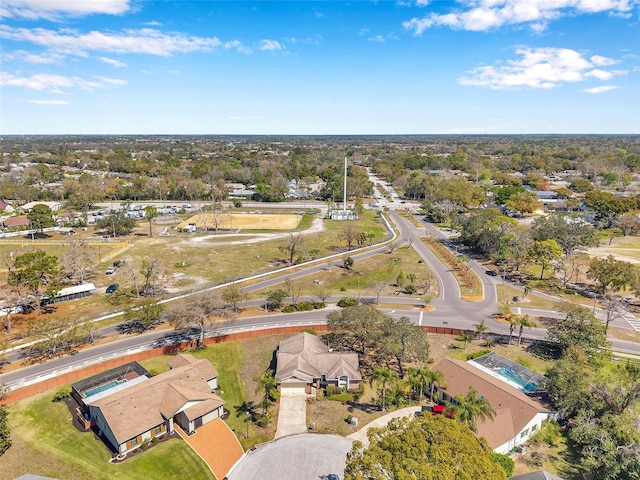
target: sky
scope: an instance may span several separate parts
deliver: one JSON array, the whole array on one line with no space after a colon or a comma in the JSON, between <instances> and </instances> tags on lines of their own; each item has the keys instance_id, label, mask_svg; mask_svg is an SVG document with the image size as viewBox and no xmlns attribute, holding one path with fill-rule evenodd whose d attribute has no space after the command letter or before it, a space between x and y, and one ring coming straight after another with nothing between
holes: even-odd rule
<instances>
[{"instance_id":1,"label":"sky","mask_svg":"<svg viewBox=\"0 0 640 480\"><path fill-rule=\"evenodd\" d=\"M640 0L467 0L455 1L417 0L338 1L96 0L1 0L0 5L0 134L132 134L311 135L454 134L640 134Z\"/></svg>"}]
</instances>

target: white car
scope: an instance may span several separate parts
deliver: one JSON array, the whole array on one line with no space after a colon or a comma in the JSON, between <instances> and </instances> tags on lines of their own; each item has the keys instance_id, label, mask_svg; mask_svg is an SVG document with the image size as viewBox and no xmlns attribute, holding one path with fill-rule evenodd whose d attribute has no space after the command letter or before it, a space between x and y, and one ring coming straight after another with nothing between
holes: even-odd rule
<instances>
[{"instance_id":1,"label":"white car","mask_svg":"<svg viewBox=\"0 0 640 480\"><path fill-rule=\"evenodd\" d=\"M116 269L115 267L111 266L107 268L105 273L107 274L105 275L110 275L114 273L115 273Z\"/></svg>"}]
</instances>

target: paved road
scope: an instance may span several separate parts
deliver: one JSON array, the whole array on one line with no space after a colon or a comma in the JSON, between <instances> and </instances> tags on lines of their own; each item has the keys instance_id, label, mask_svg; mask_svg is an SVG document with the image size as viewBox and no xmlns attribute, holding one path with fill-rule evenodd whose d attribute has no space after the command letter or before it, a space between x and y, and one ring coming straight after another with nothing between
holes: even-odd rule
<instances>
[{"instance_id":1,"label":"paved road","mask_svg":"<svg viewBox=\"0 0 640 480\"><path fill-rule=\"evenodd\" d=\"M391 209L390 216L399 229L399 239L394 241L409 243L433 270L439 283L439 296L431 301L436 310L431 312L391 311L386 312L393 316L406 316L420 325L443 326L454 328L473 329L473 325L485 319L490 332L508 335L510 326L494 321L493 314L497 309L496 285L502 280L498 277L491 277L484 274L484 267L472 259L468 264L477 273L483 285L484 297L481 302L469 302L460 299L458 284L453 275L419 239L427 234L442 239L447 237L432 225L425 223L420 229ZM171 332L155 332L135 337L125 337L117 342L84 351L72 357L66 357L1 375L0 382L15 388L63 373L69 370L117 356L184 340L184 335ZM274 315L239 320L219 332L240 331L244 329L259 329L285 325L308 325L326 322L327 310L296 314ZM247 292L268 288L283 282L288 278L295 279L315 274L328 266L324 262L304 267L299 266L291 270L285 270L273 278L263 278L259 275L252 285L245 287ZM614 349L626 352L640 353L640 343L612 340ZM351 255L357 259L388 252L388 246L378 246L363 252L355 252ZM527 328L524 337L538 339L546 339L546 330L538 328ZM621 318L614 320L613 325L630 328L627 321ZM392 298L393 303L406 301L416 303L416 299ZM390 207L399 206L382 199L382 204ZM556 312L543 312L547 316L560 315ZM342 260L338 258L333 260L335 265L341 264ZM10 354L8 361L14 361L16 357ZM521 313L529 313L524 307L514 307L523 309ZM98 333L107 334L109 329ZM540 315L543 311L532 312Z\"/></svg>"}]
</instances>

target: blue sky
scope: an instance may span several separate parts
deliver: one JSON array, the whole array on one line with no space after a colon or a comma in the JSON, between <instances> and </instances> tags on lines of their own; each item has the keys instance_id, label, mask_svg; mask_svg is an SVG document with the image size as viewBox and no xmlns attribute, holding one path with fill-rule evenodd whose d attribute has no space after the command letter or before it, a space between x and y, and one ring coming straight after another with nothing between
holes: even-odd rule
<instances>
[{"instance_id":1,"label":"blue sky","mask_svg":"<svg viewBox=\"0 0 640 480\"><path fill-rule=\"evenodd\" d=\"M640 133L640 0L564 0L362 1L65 0L1 0L0 11L0 134L359 134Z\"/></svg>"}]
</instances>

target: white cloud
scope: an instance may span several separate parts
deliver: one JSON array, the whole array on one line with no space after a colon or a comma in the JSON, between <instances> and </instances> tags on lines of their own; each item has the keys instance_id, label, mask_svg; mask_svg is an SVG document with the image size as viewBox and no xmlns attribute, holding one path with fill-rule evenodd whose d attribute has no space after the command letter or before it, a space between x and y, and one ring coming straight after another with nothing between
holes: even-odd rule
<instances>
[{"instance_id":1,"label":"white cloud","mask_svg":"<svg viewBox=\"0 0 640 480\"><path fill-rule=\"evenodd\" d=\"M43 105L65 105L69 104L69 102L65 100L39 100L33 99L35 100L28 100L27 102L32 104Z\"/></svg>"},{"instance_id":2,"label":"white cloud","mask_svg":"<svg viewBox=\"0 0 640 480\"><path fill-rule=\"evenodd\" d=\"M580 53L571 49L557 48L519 48L515 52L522 57L518 60L508 60L505 65L479 67L469 72L469 75L459 79L459 83L464 85L488 87L493 89L530 88L554 88L563 83L573 83L583 81L589 78L607 80L617 75L625 74L625 71L596 68L604 64L612 64L617 62L605 57L595 56L597 62L593 61L594 57L587 59Z\"/></svg>"},{"instance_id":3,"label":"white cloud","mask_svg":"<svg viewBox=\"0 0 640 480\"><path fill-rule=\"evenodd\" d=\"M60 63L64 58L64 56L53 52L48 52L37 54L22 50L18 50L13 52L4 54L2 57L3 61L19 61L32 64L51 64Z\"/></svg>"},{"instance_id":4,"label":"white cloud","mask_svg":"<svg viewBox=\"0 0 640 480\"><path fill-rule=\"evenodd\" d=\"M221 45L221 41L214 37L203 37L187 36L180 34L166 34L155 29L126 30L122 33L93 31L86 33L80 33L74 30L68 29L56 31L39 28L35 29L15 28L0 24L0 38L16 41L30 42L42 46L59 53L86 56L88 51L102 51L118 53L148 54L162 56L169 56L175 53L182 53L198 51L209 51L214 48Z\"/></svg>"},{"instance_id":5,"label":"white cloud","mask_svg":"<svg viewBox=\"0 0 640 480\"><path fill-rule=\"evenodd\" d=\"M260 42L260 46L259 49L265 51L279 51L283 49L282 45L278 42L279 41L274 40L265 39Z\"/></svg>"},{"instance_id":6,"label":"white cloud","mask_svg":"<svg viewBox=\"0 0 640 480\"><path fill-rule=\"evenodd\" d=\"M226 50L233 49L242 53L252 53L251 49L245 46L241 42L237 40L232 40L234 41L225 42L223 46Z\"/></svg>"},{"instance_id":7,"label":"white cloud","mask_svg":"<svg viewBox=\"0 0 640 480\"><path fill-rule=\"evenodd\" d=\"M618 88L617 86L613 85L606 85L602 86L585 89L584 90L585 92L593 94L597 94L602 93L613 90Z\"/></svg>"},{"instance_id":8,"label":"white cloud","mask_svg":"<svg viewBox=\"0 0 640 480\"><path fill-rule=\"evenodd\" d=\"M384 36L379 34L368 38L368 40L373 42L384 43L386 40Z\"/></svg>"},{"instance_id":9,"label":"white cloud","mask_svg":"<svg viewBox=\"0 0 640 480\"><path fill-rule=\"evenodd\" d=\"M100 57L99 60L104 63L108 64L117 68L123 68L127 66L127 64L119 60L106 57Z\"/></svg>"},{"instance_id":10,"label":"white cloud","mask_svg":"<svg viewBox=\"0 0 640 480\"><path fill-rule=\"evenodd\" d=\"M475 31L484 31L494 29L506 25L529 24L534 31L539 32L545 29L548 22L566 15L587 14L602 12L607 12L612 15L620 15L627 16L638 0L462 0L463 9L456 9L449 13L439 14L432 12L427 16L420 18L415 17L403 23L404 28L411 31L417 35L421 35L425 30L435 26L446 26L456 29Z\"/></svg>"},{"instance_id":11,"label":"white cloud","mask_svg":"<svg viewBox=\"0 0 640 480\"><path fill-rule=\"evenodd\" d=\"M30 19L35 19L42 18L52 20L58 20L66 16L71 16L76 17L94 14L100 14L119 15L131 10L130 0L3 0L0 10L0 17L20 17Z\"/></svg>"},{"instance_id":12,"label":"white cloud","mask_svg":"<svg viewBox=\"0 0 640 480\"><path fill-rule=\"evenodd\" d=\"M85 79L75 76L70 77L66 76L50 74L36 74L29 77L18 77L4 72L0 72L0 86L26 88L26 89L42 91L45 90L54 93L62 93L66 89L80 89L88 91L92 91L99 88L104 88L110 85L120 86L126 84L125 80L112 79L103 77L92 80Z\"/></svg>"}]
</instances>

